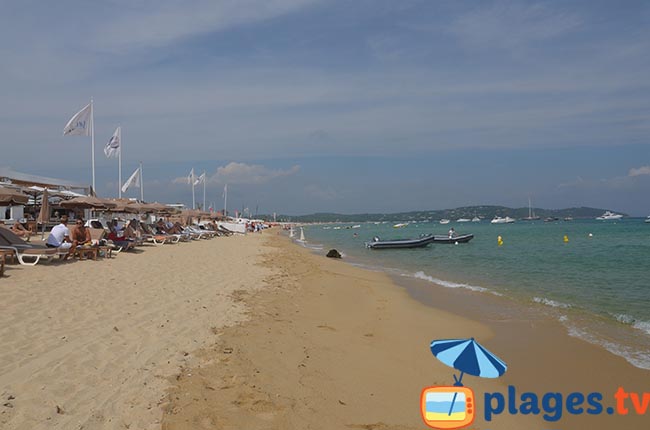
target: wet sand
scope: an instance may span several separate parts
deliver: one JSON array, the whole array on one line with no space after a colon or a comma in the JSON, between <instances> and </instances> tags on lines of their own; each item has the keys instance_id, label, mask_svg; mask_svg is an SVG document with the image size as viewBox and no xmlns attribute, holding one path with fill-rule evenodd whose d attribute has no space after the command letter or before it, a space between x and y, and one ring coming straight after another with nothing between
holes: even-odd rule
<instances>
[{"instance_id":1,"label":"wet sand","mask_svg":"<svg viewBox=\"0 0 650 430\"><path fill-rule=\"evenodd\" d=\"M309 428L314 429L421 429L426 427L420 419L419 398L422 388L429 385L451 385L453 370L437 361L428 350L432 339L474 337L509 364L509 371L500 379L485 379L468 376L463 380L476 393L478 414L471 428L530 429L626 428L647 429L647 417L617 417L564 414L558 422L544 422L542 396L547 392L570 393L600 391L605 395L603 406L614 405L613 394L620 384L629 390L648 391L649 372L634 368L624 360L597 347L566 335L564 328L548 319L483 318L477 308L492 306L498 316L499 300L475 295L469 299L460 293L417 282L398 287L386 274L364 270L313 254L291 243L285 237L271 237L269 246L275 249L265 259L265 265L275 271L266 288L244 298L250 309L250 321L225 329L212 347L201 352L202 366L184 369L168 396L163 423L163 429ZM509 384L515 386L518 393L529 391L539 394L541 415L504 414L494 416L491 422L484 421L484 392L507 394ZM556 414L549 404L550 417Z\"/></svg>"}]
</instances>

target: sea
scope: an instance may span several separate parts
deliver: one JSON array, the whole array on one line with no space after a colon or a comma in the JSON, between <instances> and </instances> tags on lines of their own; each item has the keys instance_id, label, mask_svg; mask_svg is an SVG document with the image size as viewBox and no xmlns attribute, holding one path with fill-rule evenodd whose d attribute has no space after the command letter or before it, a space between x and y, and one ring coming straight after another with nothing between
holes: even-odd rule
<instances>
[{"instance_id":1,"label":"sea","mask_svg":"<svg viewBox=\"0 0 650 430\"><path fill-rule=\"evenodd\" d=\"M489 220L441 225L438 221L410 222L404 228L394 228L395 222L374 223L314 224L302 226L306 240L302 245L323 254L333 247L343 254L345 261L368 269L384 271L394 277L415 279L435 285L475 293L499 296L510 303L538 310L566 326L568 334L598 345L626 359L636 367L650 369L650 224L643 219L627 218L614 221L581 220L545 222L541 221L520 221L510 224L491 224ZM432 244L425 248L392 250L370 250L364 244L376 236L384 240L416 238L429 233L446 235L451 226L458 234L473 233L474 239L465 244Z\"/></svg>"}]
</instances>

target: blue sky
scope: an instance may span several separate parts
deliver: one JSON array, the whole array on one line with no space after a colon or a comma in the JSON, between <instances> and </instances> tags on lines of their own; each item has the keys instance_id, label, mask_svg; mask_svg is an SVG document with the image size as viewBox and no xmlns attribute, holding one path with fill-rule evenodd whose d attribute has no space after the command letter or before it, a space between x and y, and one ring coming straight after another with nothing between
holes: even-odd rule
<instances>
[{"instance_id":1,"label":"blue sky","mask_svg":"<svg viewBox=\"0 0 650 430\"><path fill-rule=\"evenodd\" d=\"M150 0L89 2L77 1L41 2L0 2L0 95L1 165L25 172L91 183L89 138L61 136L66 121L93 97L95 102L97 185L99 196L117 194L117 161L105 159L101 150L117 125L123 126L123 180L144 161L146 200L191 203L191 187L181 182L191 169L208 172L207 202L220 202L224 183L229 183L229 207L295 214L325 211L350 213L437 209L478 204L526 206L529 194L538 207L595 206L646 216L650 211L650 2L573 1L555 2L510 1L266 0L183 1Z\"/></svg>"}]
</instances>

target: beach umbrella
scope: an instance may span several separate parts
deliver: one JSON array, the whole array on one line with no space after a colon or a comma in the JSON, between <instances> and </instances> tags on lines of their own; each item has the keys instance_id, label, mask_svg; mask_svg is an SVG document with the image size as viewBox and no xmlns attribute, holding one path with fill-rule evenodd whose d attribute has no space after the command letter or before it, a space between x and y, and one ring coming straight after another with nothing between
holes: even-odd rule
<instances>
[{"instance_id":1,"label":"beach umbrella","mask_svg":"<svg viewBox=\"0 0 650 430\"><path fill-rule=\"evenodd\" d=\"M108 209L112 208L116 206L114 203L104 200L98 198L93 196L84 196L82 197L78 197L67 200L62 201L59 205L65 208L92 209Z\"/></svg>"},{"instance_id":2,"label":"beach umbrella","mask_svg":"<svg viewBox=\"0 0 650 430\"><path fill-rule=\"evenodd\" d=\"M49 196L48 190L46 187L43 191L41 206L38 217L37 222L41 223L42 233L41 237L43 240L46 225L49 220Z\"/></svg>"},{"instance_id":3,"label":"beach umbrella","mask_svg":"<svg viewBox=\"0 0 650 430\"><path fill-rule=\"evenodd\" d=\"M3 206L14 205L23 205L28 204L29 196L17 190L10 189L8 188L0 187L0 202Z\"/></svg>"},{"instance_id":4,"label":"beach umbrella","mask_svg":"<svg viewBox=\"0 0 650 430\"><path fill-rule=\"evenodd\" d=\"M507 365L501 360L482 346L472 338L470 339L458 339L436 340L432 341L430 347L431 351L435 357L444 364L460 371L460 375L458 378L454 374L455 386L463 386L462 379L465 373L475 376L487 378L496 378L505 373L507 369ZM456 398L458 393L455 391L449 411L449 416L452 413Z\"/></svg>"},{"instance_id":5,"label":"beach umbrella","mask_svg":"<svg viewBox=\"0 0 650 430\"><path fill-rule=\"evenodd\" d=\"M504 374L507 369L507 365L500 359L486 349L472 338L470 339L458 339L436 340L431 342L430 349L434 356L443 363L461 372L459 379L454 374L455 386L462 386L462 378L465 373L475 376L486 378L496 378Z\"/></svg>"},{"instance_id":6,"label":"beach umbrella","mask_svg":"<svg viewBox=\"0 0 650 430\"><path fill-rule=\"evenodd\" d=\"M139 213L140 209L139 204L127 199L114 199L109 201L115 205L115 206L107 210L112 212L131 213Z\"/></svg>"}]
</instances>

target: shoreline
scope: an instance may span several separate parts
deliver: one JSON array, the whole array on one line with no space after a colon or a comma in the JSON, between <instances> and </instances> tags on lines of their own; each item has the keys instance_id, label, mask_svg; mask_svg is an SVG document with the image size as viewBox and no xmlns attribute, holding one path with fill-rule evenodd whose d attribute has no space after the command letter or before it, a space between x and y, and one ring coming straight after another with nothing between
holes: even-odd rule
<instances>
[{"instance_id":1,"label":"shoreline","mask_svg":"<svg viewBox=\"0 0 650 430\"><path fill-rule=\"evenodd\" d=\"M470 283L457 277L452 280L437 273L432 275L417 269L408 269L385 266L358 253L347 255L346 262L362 269L385 273L393 279L395 283L404 286L418 283L438 289L442 292L465 294L467 299L472 299L475 295L497 297L501 300L501 304L517 316L523 313L533 314L538 318L542 316L562 324L565 328L566 334L596 346L613 354L623 358L635 367L644 370L650 370L650 333L644 321L628 320L612 314L603 315L588 309L546 298L542 295L537 296L515 291L500 292L491 282L474 278ZM318 256L322 247L336 246L321 244L317 246L308 243L305 247ZM475 312L480 312L480 308L475 307Z\"/></svg>"},{"instance_id":2,"label":"shoreline","mask_svg":"<svg viewBox=\"0 0 650 430\"><path fill-rule=\"evenodd\" d=\"M468 377L464 382L475 390L480 407L484 407L479 392L506 393L508 385L542 395L546 393L601 392L605 408L614 403L613 394L620 385L631 391L643 392L650 377L650 372L636 368L623 359L593 345L567 335L560 323L542 319L519 318L480 320L464 298L426 285L404 285L379 272L373 272L318 256L280 236L268 239L268 246L277 248L265 260L281 273L268 280L268 286L245 300L251 308L252 318L246 323L225 329L213 349L201 352L205 364L180 374L175 387L170 391L162 429L219 428L339 428L400 429L423 428L418 409L419 392L427 385L450 385L453 370L436 361L427 348L432 339L474 337L509 364L508 373L496 380ZM488 423L479 415L473 428L579 428L608 429L613 426L639 430L648 426L643 416L575 415L565 414L559 422L546 422L539 416L505 414ZM474 305L499 308L499 299L480 296Z\"/></svg>"}]
</instances>

